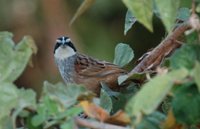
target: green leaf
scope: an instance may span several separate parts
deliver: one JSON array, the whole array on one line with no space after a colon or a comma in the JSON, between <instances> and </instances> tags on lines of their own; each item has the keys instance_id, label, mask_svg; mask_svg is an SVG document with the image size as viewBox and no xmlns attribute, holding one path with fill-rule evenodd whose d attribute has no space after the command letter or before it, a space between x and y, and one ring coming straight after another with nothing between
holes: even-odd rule
<instances>
[{"instance_id":1,"label":"green leaf","mask_svg":"<svg viewBox=\"0 0 200 129\"><path fill-rule=\"evenodd\" d=\"M117 97L119 93L120 92L112 91L106 83L102 82L101 83L102 89L111 97Z\"/></svg>"},{"instance_id":2,"label":"green leaf","mask_svg":"<svg viewBox=\"0 0 200 129\"><path fill-rule=\"evenodd\" d=\"M102 88L101 90L100 97L100 106L108 112L110 113L112 109L113 104L112 106L112 100L106 91Z\"/></svg>"},{"instance_id":3,"label":"green leaf","mask_svg":"<svg viewBox=\"0 0 200 129\"><path fill-rule=\"evenodd\" d=\"M49 118L53 119L53 118L57 117L58 113L62 111L63 113L64 108L63 110L62 105L61 107L59 102L58 104L58 102L51 99L50 98L47 94L46 96L42 96L41 100L40 98L40 104L39 102L36 112L37 110L37 114L36 115L32 117L31 122L33 126L37 127L46 121L48 121Z\"/></svg>"},{"instance_id":4,"label":"green leaf","mask_svg":"<svg viewBox=\"0 0 200 129\"><path fill-rule=\"evenodd\" d=\"M197 85L199 91L200 93L200 63L198 62L197 61L193 70L194 74L193 77L194 75L194 79Z\"/></svg>"},{"instance_id":5,"label":"green leaf","mask_svg":"<svg viewBox=\"0 0 200 129\"><path fill-rule=\"evenodd\" d=\"M12 121L11 117L7 116L7 117L2 118L4 119L0 119L0 129L14 129L12 123L11 125Z\"/></svg>"},{"instance_id":6,"label":"green leaf","mask_svg":"<svg viewBox=\"0 0 200 129\"><path fill-rule=\"evenodd\" d=\"M73 118L82 112L84 111L80 108L78 107L71 107L73 108L69 108L64 111L65 112L60 112L56 115L53 117L52 118L52 114L51 116L50 114L46 122L45 123L45 124L44 128L47 128L54 127L54 125L60 125L60 123L67 122L65 123L69 123L75 119ZM51 119L51 121L48 120ZM61 125L62 127L62 124Z\"/></svg>"},{"instance_id":7,"label":"green leaf","mask_svg":"<svg viewBox=\"0 0 200 129\"><path fill-rule=\"evenodd\" d=\"M110 87L105 84L106 83L101 83L102 87L102 88L111 99L112 101L112 111L109 113L113 114L120 110L120 109L124 108L125 105L127 101L126 95L119 92L113 91L109 88Z\"/></svg>"},{"instance_id":8,"label":"green leaf","mask_svg":"<svg viewBox=\"0 0 200 129\"><path fill-rule=\"evenodd\" d=\"M195 61L200 61L200 45L196 44L184 44L180 49L175 51L175 53L171 56L170 61L170 67L174 69L178 69L184 67L188 69L193 69L195 65Z\"/></svg>"},{"instance_id":9,"label":"green leaf","mask_svg":"<svg viewBox=\"0 0 200 129\"><path fill-rule=\"evenodd\" d=\"M75 124L73 120L69 120L71 121L68 121L60 125L60 128L63 129L71 129L76 128L74 126Z\"/></svg>"},{"instance_id":10,"label":"green leaf","mask_svg":"<svg viewBox=\"0 0 200 129\"><path fill-rule=\"evenodd\" d=\"M79 115L77 114L81 113L82 109L78 107L73 107L64 108L62 104L60 104L59 100L58 100L55 98L50 98L48 94L46 94L46 95L41 98L43 99L41 99L37 109L37 114L33 117L31 121L33 126L38 127L38 126L43 124L45 128L48 128L55 125L57 123L58 123L64 119L67 121L73 117ZM51 119L51 121L48 120Z\"/></svg>"},{"instance_id":11,"label":"green leaf","mask_svg":"<svg viewBox=\"0 0 200 129\"><path fill-rule=\"evenodd\" d=\"M161 75L157 76L149 81L148 83L144 84L140 91L134 96L131 98L126 107L126 111L128 112L130 116L139 116L144 113L145 114L149 114L153 112L161 102L171 89L174 83L174 81L183 79L188 75L188 71L185 69L178 69L180 70L175 70L168 73L164 75Z\"/></svg>"},{"instance_id":12,"label":"green leaf","mask_svg":"<svg viewBox=\"0 0 200 129\"><path fill-rule=\"evenodd\" d=\"M143 1L139 0L122 0L127 7L140 23L142 23L148 30L153 31L152 23L153 9L153 1L151 0L141 0Z\"/></svg>"},{"instance_id":13,"label":"green leaf","mask_svg":"<svg viewBox=\"0 0 200 129\"><path fill-rule=\"evenodd\" d=\"M191 8L192 2L193 1L187 0L181 0L180 3L180 7L182 7ZM196 0L195 0L196 2L198 1Z\"/></svg>"},{"instance_id":14,"label":"green leaf","mask_svg":"<svg viewBox=\"0 0 200 129\"><path fill-rule=\"evenodd\" d=\"M57 101L65 107L66 107L66 108L71 106L75 104L77 99L81 93L85 92L86 91L84 87L81 85L74 84L68 85L67 86L61 83L58 83L54 85L48 82L44 82L44 87L43 89L44 95L47 95L52 99Z\"/></svg>"},{"instance_id":15,"label":"green leaf","mask_svg":"<svg viewBox=\"0 0 200 129\"><path fill-rule=\"evenodd\" d=\"M44 84L42 98L41 96L40 102L38 105L37 111L37 115L34 116L31 121L34 126L37 127L42 124L45 123L44 127L47 128L48 128L54 125L66 117L68 118L75 114L77 115L77 112L80 113L80 107L77 111L76 108L70 109L76 102L77 104L77 99L82 92L86 91L82 86L73 84L67 86L61 83L58 83L54 85L50 83L45 81ZM50 119L51 119L51 121L47 121Z\"/></svg>"},{"instance_id":16,"label":"green leaf","mask_svg":"<svg viewBox=\"0 0 200 129\"><path fill-rule=\"evenodd\" d=\"M74 106L70 108L69 108L63 112L60 112L57 116L57 118L62 119L66 117L69 119L70 118L74 118L72 117L79 115L82 111L83 113L83 109L80 107Z\"/></svg>"},{"instance_id":17,"label":"green leaf","mask_svg":"<svg viewBox=\"0 0 200 129\"><path fill-rule=\"evenodd\" d=\"M1 32L0 35L0 60L0 81L7 81L12 82L16 80L21 74L24 70L26 66L29 61L32 54L34 52L32 48L34 43L31 37L24 37L16 46L12 39L12 34L7 32Z\"/></svg>"},{"instance_id":18,"label":"green leaf","mask_svg":"<svg viewBox=\"0 0 200 129\"><path fill-rule=\"evenodd\" d=\"M120 90L120 94L121 92L126 98L128 100L135 94L139 91L139 84L132 82L127 86L125 87L127 88L122 88L124 89Z\"/></svg>"},{"instance_id":19,"label":"green leaf","mask_svg":"<svg viewBox=\"0 0 200 129\"><path fill-rule=\"evenodd\" d=\"M175 95L173 100L172 101L172 107L174 115L176 119L179 123L187 124L188 125L192 125L196 124L200 122L200 94L197 89L196 85L193 83L187 83L183 85L178 87L179 88L175 91Z\"/></svg>"},{"instance_id":20,"label":"green leaf","mask_svg":"<svg viewBox=\"0 0 200 129\"><path fill-rule=\"evenodd\" d=\"M197 31L193 31L189 33L186 33L186 43L191 44L198 44L199 42L199 36L198 38L199 34Z\"/></svg>"},{"instance_id":21,"label":"green leaf","mask_svg":"<svg viewBox=\"0 0 200 129\"><path fill-rule=\"evenodd\" d=\"M199 13L200 13L200 4L197 4L196 8L196 12Z\"/></svg>"},{"instance_id":22,"label":"green leaf","mask_svg":"<svg viewBox=\"0 0 200 129\"><path fill-rule=\"evenodd\" d=\"M121 84L128 79L128 75L122 75L118 77L118 84L120 85Z\"/></svg>"},{"instance_id":23,"label":"green leaf","mask_svg":"<svg viewBox=\"0 0 200 129\"><path fill-rule=\"evenodd\" d=\"M134 74L130 76L126 75L120 75L118 78L118 84L120 85L127 80L130 80L128 79L133 80L140 80L142 83L145 79L146 81L146 73L134 73Z\"/></svg>"},{"instance_id":24,"label":"green leaf","mask_svg":"<svg viewBox=\"0 0 200 129\"><path fill-rule=\"evenodd\" d=\"M14 84L10 83L0 82L0 105L3 105L1 106L0 106L0 110L1 114L0 115L0 119L1 119L6 116L10 116L9 115L11 111L11 109L13 109L17 104L17 100L18 94L17 89Z\"/></svg>"},{"instance_id":25,"label":"green leaf","mask_svg":"<svg viewBox=\"0 0 200 129\"><path fill-rule=\"evenodd\" d=\"M28 89L30 90L21 89L19 90L18 91L18 97L15 99L17 99L17 103L15 107L12 107L15 109L12 114L12 117L13 121L16 121L17 116L21 113L24 108L28 108L34 110L36 109L36 93L32 90Z\"/></svg>"},{"instance_id":26,"label":"green leaf","mask_svg":"<svg viewBox=\"0 0 200 129\"><path fill-rule=\"evenodd\" d=\"M132 48L128 45L123 43L120 43L116 46L115 51L115 56L114 61L113 63L120 66L121 67L125 66L127 64L133 59L134 55Z\"/></svg>"},{"instance_id":27,"label":"green leaf","mask_svg":"<svg viewBox=\"0 0 200 129\"><path fill-rule=\"evenodd\" d=\"M15 85L11 83L3 82L0 81L0 113L1 111L0 117L0 121L5 122L4 120L13 118L12 119L12 121L16 121L15 120L17 116L24 108L35 109L36 105L36 93L31 90L17 89ZM6 123L0 123L0 125L4 125ZM12 111L12 116L10 116L10 115Z\"/></svg>"},{"instance_id":28,"label":"green leaf","mask_svg":"<svg viewBox=\"0 0 200 129\"><path fill-rule=\"evenodd\" d=\"M167 31L170 32L174 24L176 19L177 13L178 7L179 9L180 0L164 0L166 1L160 0L155 0L158 11L159 9L160 15L160 16L163 22L165 27L166 27Z\"/></svg>"},{"instance_id":29,"label":"green leaf","mask_svg":"<svg viewBox=\"0 0 200 129\"><path fill-rule=\"evenodd\" d=\"M125 21L124 31L124 35L126 35L129 30L130 30L132 26L137 20L136 19L132 14L130 10L128 10L126 14Z\"/></svg>"},{"instance_id":30,"label":"green leaf","mask_svg":"<svg viewBox=\"0 0 200 129\"><path fill-rule=\"evenodd\" d=\"M153 112L153 113L149 115L144 117L140 123L136 126L136 129L160 129L160 124L163 120L164 122L165 116L165 115L159 112Z\"/></svg>"},{"instance_id":31,"label":"green leaf","mask_svg":"<svg viewBox=\"0 0 200 129\"><path fill-rule=\"evenodd\" d=\"M31 90L17 89L16 86L11 83L0 82L1 87L0 88L0 105L4 105L5 106L0 106L1 116L0 114L0 119L5 116L6 116L10 113L11 109L15 108L15 110L14 114L17 113L19 113L23 108L28 107L30 106L33 110L35 108L36 104L36 99L35 101L36 93Z\"/></svg>"},{"instance_id":32,"label":"green leaf","mask_svg":"<svg viewBox=\"0 0 200 129\"><path fill-rule=\"evenodd\" d=\"M47 120L46 114L39 114L35 115L33 118L32 116L31 123L34 127L36 127L40 125L44 122L45 122L46 118Z\"/></svg>"},{"instance_id":33,"label":"green leaf","mask_svg":"<svg viewBox=\"0 0 200 129\"><path fill-rule=\"evenodd\" d=\"M190 16L190 12L189 8L181 8L178 10L177 19L184 21L188 20Z\"/></svg>"},{"instance_id":34,"label":"green leaf","mask_svg":"<svg viewBox=\"0 0 200 129\"><path fill-rule=\"evenodd\" d=\"M166 96L162 103L161 107L163 112L164 112L166 115L171 108L171 104L172 98L171 96L167 96L167 98Z\"/></svg>"}]
</instances>

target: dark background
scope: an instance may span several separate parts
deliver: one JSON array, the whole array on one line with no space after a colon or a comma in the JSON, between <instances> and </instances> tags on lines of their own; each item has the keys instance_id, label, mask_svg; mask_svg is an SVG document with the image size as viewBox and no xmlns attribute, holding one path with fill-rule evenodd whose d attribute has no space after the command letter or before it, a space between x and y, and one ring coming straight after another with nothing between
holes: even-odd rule
<instances>
[{"instance_id":1,"label":"dark background","mask_svg":"<svg viewBox=\"0 0 200 129\"><path fill-rule=\"evenodd\" d=\"M125 18L127 9L121 0L97 0L90 9L85 12L82 16L78 18L72 26L69 26L69 22L82 2L82 0L0 0L0 31L9 31L13 33L15 42L19 42L25 34L32 36L38 48L38 53L33 58L34 68L27 67L23 74L16 82L18 86L26 87L30 87L40 92L44 80L48 80L50 82L55 83L61 80L60 76L54 62L53 51L56 38L60 36L66 35L70 37L79 51L94 57L112 62L114 55L114 49L116 44L121 42L129 44L133 48L135 55L135 60L148 50L157 45L165 35L165 30L160 20L154 16L153 23L154 32L150 32L144 28L141 24L137 23L131 29L126 36L123 35ZM132 62L128 68L133 68L135 62Z\"/></svg>"}]
</instances>

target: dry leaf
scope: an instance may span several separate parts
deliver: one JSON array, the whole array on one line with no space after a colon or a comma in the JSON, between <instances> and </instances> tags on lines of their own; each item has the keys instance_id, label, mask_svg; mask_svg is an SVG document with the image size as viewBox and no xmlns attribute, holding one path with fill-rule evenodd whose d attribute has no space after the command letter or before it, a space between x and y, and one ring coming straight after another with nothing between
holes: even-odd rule
<instances>
[{"instance_id":1,"label":"dry leaf","mask_svg":"<svg viewBox=\"0 0 200 129\"><path fill-rule=\"evenodd\" d=\"M93 4L95 0L84 0L84 1L77 10L70 22L70 25L73 24L74 21L82 14Z\"/></svg>"},{"instance_id":2,"label":"dry leaf","mask_svg":"<svg viewBox=\"0 0 200 129\"><path fill-rule=\"evenodd\" d=\"M124 111L121 110L119 111L112 116L107 119L106 122L117 125L126 125L130 123L131 121L129 117L128 116Z\"/></svg>"},{"instance_id":3,"label":"dry leaf","mask_svg":"<svg viewBox=\"0 0 200 129\"><path fill-rule=\"evenodd\" d=\"M164 123L163 124L164 129L180 129L183 127L177 123L172 111L172 109L170 109L168 113L167 117Z\"/></svg>"},{"instance_id":4,"label":"dry leaf","mask_svg":"<svg viewBox=\"0 0 200 129\"><path fill-rule=\"evenodd\" d=\"M102 108L98 106L91 102L87 101L81 101L80 104L82 106L85 113L87 115L92 118L94 118L101 121L104 121L109 118L109 116L108 112L107 112Z\"/></svg>"},{"instance_id":5,"label":"dry leaf","mask_svg":"<svg viewBox=\"0 0 200 129\"><path fill-rule=\"evenodd\" d=\"M130 119L126 113L121 110L114 114L115 115L110 116L108 112L107 112L102 108L91 102L84 100L85 101L81 101L80 104L83 108L85 114L90 117L93 118L94 118L100 121L113 124L122 125L126 125L130 123Z\"/></svg>"},{"instance_id":6,"label":"dry leaf","mask_svg":"<svg viewBox=\"0 0 200 129\"><path fill-rule=\"evenodd\" d=\"M31 48L34 55L36 55L38 50L38 49L34 41L30 36L28 36L24 37L29 39L29 44L28 44L30 48ZM35 66L33 65L32 56L31 56L28 64L29 64L30 68L31 67Z\"/></svg>"},{"instance_id":7,"label":"dry leaf","mask_svg":"<svg viewBox=\"0 0 200 129\"><path fill-rule=\"evenodd\" d=\"M162 67L162 69L159 65L156 69L156 71L158 74L159 75L163 75L168 73L168 69L166 67Z\"/></svg>"}]
</instances>

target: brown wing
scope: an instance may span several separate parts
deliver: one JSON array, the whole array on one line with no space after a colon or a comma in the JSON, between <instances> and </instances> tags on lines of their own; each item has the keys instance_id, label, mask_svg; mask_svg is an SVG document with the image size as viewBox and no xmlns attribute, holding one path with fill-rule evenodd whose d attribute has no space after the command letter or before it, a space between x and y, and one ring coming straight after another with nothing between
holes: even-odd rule
<instances>
[{"instance_id":1,"label":"brown wing","mask_svg":"<svg viewBox=\"0 0 200 129\"><path fill-rule=\"evenodd\" d=\"M116 65L113 64L108 62L102 61L97 60L87 56L81 54L77 54L76 66L75 69L78 74L82 76L89 77L104 77L108 75L115 74L122 74L127 72Z\"/></svg>"},{"instance_id":2,"label":"brown wing","mask_svg":"<svg viewBox=\"0 0 200 129\"><path fill-rule=\"evenodd\" d=\"M98 95L100 94L100 90L101 86L100 87L100 82L104 82L113 90L114 90L118 91L120 88L118 85L117 80L118 76L127 73L126 71L115 65L114 64L103 61L100 61L87 56L81 54L77 54L77 57L75 63L75 70L77 74L74 80L76 83L85 85L86 88L92 91Z\"/></svg>"}]
</instances>

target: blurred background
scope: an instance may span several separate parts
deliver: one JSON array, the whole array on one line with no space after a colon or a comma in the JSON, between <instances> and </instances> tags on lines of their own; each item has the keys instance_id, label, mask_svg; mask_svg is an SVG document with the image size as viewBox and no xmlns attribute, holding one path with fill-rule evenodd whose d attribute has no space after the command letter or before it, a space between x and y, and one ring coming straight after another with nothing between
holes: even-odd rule
<instances>
[{"instance_id":1,"label":"blurred background","mask_svg":"<svg viewBox=\"0 0 200 129\"><path fill-rule=\"evenodd\" d=\"M23 74L16 82L17 85L23 87L32 88L39 92L43 84L44 80L54 83L62 80L54 62L53 51L56 38L62 36L66 35L70 37L77 48L81 52L96 58L112 62L114 57L114 49L116 44L121 42L129 44L133 48L135 55L134 60L138 58L148 50L156 46L162 39L165 35L165 31L161 21L154 16L153 23L154 32L150 32L138 23L135 24L125 37L124 33L124 27L125 17L127 9L121 0L96 0L92 7L82 15L69 27L69 23L78 8L83 1L84 0L0 0L0 31L9 31L15 34L13 38L15 42L19 42L25 34L32 36L38 48L38 53L33 58L34 68L27 67ZM133 68L135 62L133 61L128 68L129 69Z\"/></svg>"}]
</instances>

